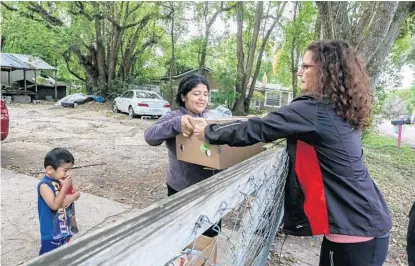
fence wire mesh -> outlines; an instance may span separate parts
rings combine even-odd
[[[267,261],[269,252],[282,221],[284,200],[284,190],[288,169],[288,158],[285,151],[280,151],[274,160],[264,168],[258,170],[258,176],[250,176],[244,187],[240,186],[234,192],[238,202],[237,206],[230,207],[227,201],[222,201],[218,212],[222,214],[221,229],[218,221],[213,221],[203,214],[203,209],[198,221],[196,221],[193,233],[193,241],[175,257],[165,264],[168,266],[213,265],[223,266],[228,265],[242,266],[253,265],[265,265]],[[208,224],[219,234],[213,238],[198,237],[201,233],[200,228],[202,224]],[[250,193],[246,193],[246,187],[250,187]]]

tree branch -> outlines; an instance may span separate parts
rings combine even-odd
[[[50,23],[51,25],[60,27],[64,25],[64,23],[58,18],[49,13],[42,6],[35,2],[29,2],[28,6],[27,4],[27,9],[37,13],[46,21]]]
[[[236,4],[233,4],[227,7],[225,7],[221,6],[221,12],[225,12],[230,10],[236,7]]]
[[[374,11],[376,4],[376,2],[362,2],[362,17],[361,17],[353,28],[351,32],[351,36],[355,36],[352,41],[352,44],[357,47],[362,39],[365,27],[370,24],[369,22],[371,21],[374,15]]]
[[[6,4],[2,1],[0,3],[7,9],[10,11],[17,12],[22,16],[29,19],[46,24],[47,27],[52,30],[56,30],[44,21],[46,20],[44,20],[36,17],[32,14],[30,14],[20,10],[19,9],[12,6],[10,6]]]
[[[400,2],[380,2],[375,12],[371,26],[363,31],[365,32],[363,36],[364,40],[359,48],[359,50],[366,62],[370,62],[371,58],[376,52],[383,40],[387,35],[395,14]]]
[[[7,9],[11,11],[19,11],[19,9],[8,5],[2,1],[0,1],[1,5],[2,5]]]
[[[136,11],[143,5],[143,2],[133,2],[136,3],[136,6],[129,11],[127,11],[127,15],[126,16],[127,18]]]
[[[210,29],[211,25],[213,24],[217,17],[217,16],[223,12],[225,12],[230,10],[236,7],[236,5],[234,4],[230,6],[226,7],[223,7],[223,2],[221,2],[221,7],[216,11],[207,24],[207,28]]]
[[[72,11],[74,10],[69,10],[69,14],[70,13],[74,15],[82,15],[90,21],[93,21],[93,17],[90,15],[86,13],[85,8],[82,1],[76,1],[72,3],[74,3],[77,8],[78,6],[79,11],[78,12]]]
[[[376,86],[377,79],[379,75],[382,64],[386,58],[394,43],[398,35],[399,35],[400,29],[403,23],[408,17],[410,13],[412,8],[415,8],[415,2],[399,2],[399,5],[395,13],[392,21],[388,29],[387,35],[383,38],[382,42],[378,44],[378,48],[369,61],[366,61],[367,67],[369,73],[372,78],[372,84]]]
[[[322,23],[323,35],[323,39],[334,39],[334,32],[332,26],[332,18],[331,13],[332,15],[332,9],[330,3],[331,2],[316,1],[317,8],[320,14],[321,19]]]
[[[283,2],[282,6],[278,10],[277,16],[274,19],[271,25],[268,29],[261,45],[257,60],[256,65],[250,86],[247,99],[245,100],[249,101],[247,103],[248,105],[245,107],[249,107],[249,104],[252,97],[254,92],[255,86],[256,81],[261,67],[263,54],[265,50],[265,48],[269,38],[277,23],[279,23],[281,17],[287,3],[288,2]]]
[[[71,58],[71,54],[70,50],[66,50],[66,51],[62,53],[62,55],[66,63],[67,68],[70,73],[80,80],[85,82],[85,78],[82,78],[79,74],[72,70],[69,64]]]
[[[114,27],[118,28],[120,31],[122,28],[122,26],[114,19],[110,16],[106,16],[106,19],[112,23]]]
[[[263,14],[263,2],[258,2],[256,10],[254,27],[252,37],[252,41],[248,51],[248,56],[246,65],[245,70],[245,77],[248,78],[251,76],[252,68],[255,55],[256,48],[260,27],[261,22],[261,18]]]
[[[334,8],[335,6],[335,11],[336,13],[333,19],[333,32],[335,39],[339,39],[348,40],[349,38],[349,34],[350,28],[348,15],[347,11],[349,3],[350,2],[344,1],[341,1],[337,2],[333,2],[332,4]]]
[[[137,49],[134,54],[134,57],[136,57],[140,55],[150,46],[157,43],[157,41],[162,37],[160,36],[154,36],[141,45],[140,49]]]

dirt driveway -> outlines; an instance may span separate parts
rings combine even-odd
[[[163,146],[151,147],[145,143],[143,134],[145,129],[154,121],[150,121],[138,119],[129,119],[126,114],[113,114],[108,104],[89,103],[72,109],[55,106],[51,104],[13,104],[8,107],[11,121],[9,137],[1,144],[1,167],[37,177],[43,176],[43,162],[45,154],[54,147],[64,147],[70,150],[75,155],[75,166],[103,163],[104,165],[91,166],[73,170],[74,179],[79,183],[81,191],[129,204],[138,208],[143,208],[165,197],[165,171],[167,164],[167,149]]]

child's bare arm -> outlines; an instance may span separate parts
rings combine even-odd
[[[60,207],[65,197],[66,192],[68,188],[68,186],[62,186],[60,193],[56,196],[55,195],[50,187],[46,184],[42,184],[40,187],[40,193],[42,197],[45,201],[48,206],[53,210],[58,210]]]
[[[77,201],[80,197],[80,193],[77,189],[73,195],[74,199],[74,201]]]
[[[80,196],[80,191],[79,191],[77,183],[73,182],[73,187],[74,195],[73,193],[74,197],[74,201],[78,200]]]
[[[66,195],[61,205],[63,208],[67,208],[68,207],[75,201],[79,199],[80,195],[80,193],[78,189],[74,186],[73,187],[73,194]]]

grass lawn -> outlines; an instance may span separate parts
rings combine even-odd
[[[415,199],[415,149],[403,144],[399,150],[396,146],[396,139],[373,134],[366,136],[363,142],[364,158],[367,166],[372,177],[383,194],[392,214],[392,218],[393,226],[391,232],[391,239],[387,263],[384,265],[407,265],[406,252],[406,237],[408,222],[408,213]],[[311,239],[291,237],[287,251],[281,255],[283,238],[279,239],[278,246],[271,254],[271,260],[269,265],[316,265],[320,248],[319,244]],[[314,260],[308,264],[307,256],[311,256]],[[308,251],[301,251],[306,248]]]
[[[390,259],[394,260],[397,266],[406,261],[406,235],[408,223],[408,213],[415,199],[415,149],[403,144],[399,150],[396,146],[396,140],[388,137],[374,135],[370,135],[364,139],[364,157],[371,176],[375,180],[387,201],[393,217],[393,227],[391,233]]]

